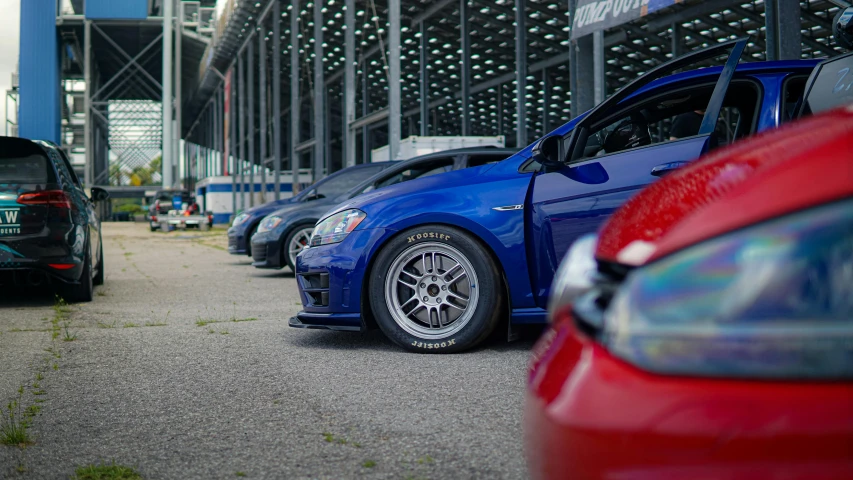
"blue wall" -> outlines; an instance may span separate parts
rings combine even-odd
[[[19,137],[48,140],[60,143],[60,69],[59,44],[55,18],[56,4],[55,0],[21,0],[20,24],[19,79],[20,86],[19,93]]]
[[[148,0],[85,0],[85,17],[91,19],[134,19],[132,20],[146,19],[148,15]]]

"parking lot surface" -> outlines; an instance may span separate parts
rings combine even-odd
[[[48,294],[36,295],[6,290],[0,300],[0,392],[3,407],[16,398],[23,408],[38,406],[28,431],[34,443],[26,448],[0,446],[0,478],[69,478],[77,466],[110,461],[136,468],[145,479],[173,478],[525,478],[521,426],[521,411],[530,339],[512,343],[493,341],[471,352],[455,355],[420,355],[403,352],[377,331],[361,334],[292,329],[286,322],[301,306],[292,272],[252,269],[249,258],[227,255],[224,231],[151,233],[144,224],[104,224],[106,284],[97,288],[94,302],[64,307]]]

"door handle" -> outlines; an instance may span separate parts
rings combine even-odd
[[[682,161],[677,161],[658,165],[653,168],[650,173],[654,176],[660,177],[666,175],[672,171],[682,167],[688,164],[690,162]]]

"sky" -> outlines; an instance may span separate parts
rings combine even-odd
[[[5,91],[11,87],[11,74],[16,70],[17,66],[19,51],[20,5],[20,0],[0,0],[0,35],[0,94],[3,98],[1,111],[4,119],[3,123],[0,127],[0,135],[5,134],[5,120],[6,116],[5,107]]]

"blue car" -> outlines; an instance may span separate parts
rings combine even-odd
[[[326,187],[326,195],[324,199],[306,204],[285,205],[261,220],[257,233],[250,238],[253,261],[252,265],[258,268],[272,268],[279,269],[287,266],[294,270],[296,257],[309,242],[315,224],[331,207],[363,193],[403,182],[460,169],[501,161],[513,154],[515,150],[492,147],[471,147],[430,153],[395,163],[392,168],[385,169],[351,188],[336,191]]]
[[[325,199],[330,192],[336,192],[345,191],[395,163],[396,162],[377,162],[347,168],[328,176],[294,196],[288,198],[270,202],[248,209],[235,217],[227,233],[228,237],[228,252],[235,255],[245,255],[252,256],[250,245],[252,235],[256,232],[261,220],[267,215],[284,206],[304,203]]]
[[[456,352],[478,345],[502,324],[511,334],[513,325],[545,323],[546,302],[556,268],[571,243],[581,235],[595,231],[611,213],[644,186],[707,152],[782,123],[795,111],[814,61],[757,62],[737,65],[746,41],[737,39],[672,60],[650,71],[586,114],[574,119],[504,162],[417,180],[362,195],[335,208],[317,223],[309,247],[297,257],[297,281],[304,307],[289,323],[293,327],[359,331],[377,326],[397,345],[414,352]],[[697,68],[728,54],[723,67]],[[748,175],[749,171],[737,170],[731,176]]]

